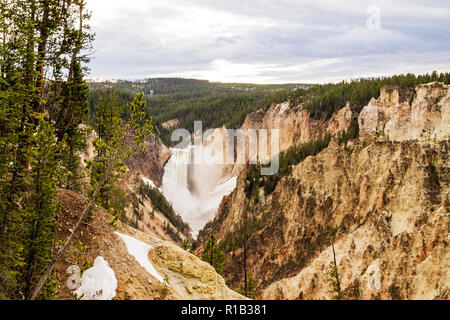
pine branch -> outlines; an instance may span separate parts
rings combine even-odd
[[[124,144],[125,138],[121,143],[114,156],[110,161],[105,171],[104,177],[98,185],[94,192],[91,196],[87,206],[83,211],[73,231],[64,244],[60,249],[50,264],[33,291],[33,293],[30,298],[30,300],[35,300],[37,297],[40,291],[51,274],[54,268],[60,259],[64,254],[75,235],[80,228],[88,214],[90,213],[95,203],[95,200],[99,194],[101,190],[105,185],[116,163],[118,157],[122,150]]]

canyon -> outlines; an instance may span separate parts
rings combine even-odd
[[[450,285],[449,268],[450,259],[449,242],[449,155],[450,115],[449,87],[438,83],[431,83],[406,90],[388,86],[382,88],[379,99],[373,99],[357,115],[346,105],[329,119],[314,119],[300,106],[275,105],[266,111],[260,111],[248,116],[244,125],[259,128],[281,127],[280,150],[286,150],[294,145],[313,140],[328,132],[335,135],[328,147],[317,155],[306,159],[292,168],[292,173],[282,177],[272,193],[266,194],[260,187],[257,198],[248,196],[246,190],[248,176],[245,167],[239,174],[236,190],[223,200],[215,218],[200,233],[198,254],[209,235],[213,234],[223,243],[232,243],[223,247],[226,253],[225,278],[231,288],[242,289],[245,285],[244,276],[251,273],[257,285],[257,296],[266,299],[331,299],[336,293],[330,291],[328,270],[331,262],[336,259],[340,277],[342,295],[356,299],[389,299],[393,298],[414,299],[447,297]],[[339,132],[346,132],[355,121],[359,124],[360,138],[339,143]],[[242,236],[242,226],[245,218],[252,221],[244,243],[233,244],[232,239]]]
[[[128,163],[129,170],[120,185],[133,200],[125,212],[133,228],[122,224],[118,229],[157,247],[148,253],[156,268],[169,277],[173,288],[166,294],[161,283],[143,280],[118,279],[118,297],[127,298],[183,298],[244,298],[231,290],[242,292],[245,287],[245,279],[251,276],[256,286],[255,297],[263,299],[333,299],[337,293],[330,288],[330,264],[335,260],[339,278],[341,299],[448,299],[450,284],[450,252],[449,248],[450,204],[449,181],[450,87],[436,82],[406,89],[392,86],[382,87],[379,98],[374,98],[358,112],[347,104],[330,116],[314,117],[300,105],[294,105],[289,101],[272,105],[248,115],[240,129],[279,129],[279,151],[283,154],[295,147],[331,136],[329,144],[316,155],[308,157],[282,174],[273,191],[267,192],[259,180],[257,194],[248,194],[251,166],[243,164],[190,164],[194,148],[170,149],[152,135],[146,142],[147,152],[134,155]],[[211,269],[202,277],[207,265],[197,259],[210,235],[215,235],[225,255],[224,280]],[[142,185],[158,191],[190,226],[190,230],[181,230],[141,191]],[[172,243],[181,240],[193,242],[193,256]],[[356,139],[343,139],[344,135],[356,127],[360,133]],[[204,144],[206,154],[217,152],[219,148],[212,144]],[[108,234],[106,243],[119,243]],[[190,283],[191,272],[195,272],[196,284]],[[177,241],[169,231],[170,227],[180,237]],[[142,270],[138,265],[132,265],[127,270]],[[112,269],[120,261],[110,258]],[[203,286],[224,289],[204,291]],[[58,270],[62,275],[67,263]],[[96,253],[88,258],[94,260]]]

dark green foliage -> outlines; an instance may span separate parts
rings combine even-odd
[[[256,293],[257,289],[255,281],[254,281],[252,272],[249,272],[248,274],[246,287],[245,285],[244,288],[243,288],[237,291],[239,293],[242,295],[246,296],[248,298],[255,300],[256,298]]]
[[[360,112],[363,107],[367,105],[370,99],[379,97],[381,87],[388,85],[404,87],[409,87],[434,81],[442,82],[446,84],[450,84],[450,73],[438,73],[434,71],[434,73],[417,76],[413,74],[399,75],[389,77],[360,79],[349,82],[342,82],[335,84],[316,85],[307,90],[298,90],[292,93],[290,99],[292,105],[302,105],[305,109],[309,110],[312,117],[317,119],[323,117],[330,118],[332,114],[340,109],[349,101],[352,111]]]
[[[103,177],[106,170],[107,163],[112,154],[117,146],[117,144],[107,145],[115,138],[116,140],[122,121],[122,117],[124,106],[119,106],[117,103],[115,92],[111,92],[109,98],[105,99],[101,99],[96,109],[94,128],[98,135],[98,139],[94,143],[97,153],[96,161],[90,163],[91,173],[91,180],[94,186],[93,190]],[[125,207],[119,208],[113,208],[111,202],[115,194],[119,192],[115,184],[120,175],[124,173],[126,169],[124,164],[119,164],[116,173],[111,175],[101,190],[97,200],[106,210],[115,211],[123,211]]]
[[[92,90],[101,90],[105,88],[111,88],[134,95],[141,92],[148,96],[153,95],[170,95],[175,94],[179,97],[185,97],[204,96],[210,94],[219,94],[240,93],[257,92],[261,93],[272,92],[277,92],[289,89],[295,89],[299,87],[308,87],[308,85],[296,84],[257,84],[235,83],[228,83],[210,82],[206,80],[187,79],[179,78],[153,78],[139,81],[119,80],[115,83],[106,82],[102,83],[91,83],[90,85]]]
[[[334,262],[331,262],[327,271],[328,282],[330,287],[329,293],[337,294],[332,299],[339,300],[341,299],[340,278],[339,270]]]
[[[94,124],[98,137],[93,143],[97,154],[95,159],[88,161],[88,168],[90,169],[91,181],[89,188],[89,193],[93,193],[98,186],[102,186],[96,200],[113,215],[116,220],[123,215],[126,204],[124,193],[115,186],[119,178],[125,173],[126,169],[125,161],[132,155],[132,145],[142,146],[143,141],[152,131],[153,127],[151,123],[151,119],[147,118],[143,110],[145,109],[146,103],[143,99],[143,94],[137,94],[133,101],[122,107],[118,105],[115,93],[111,92],[110,98],[104,100],[102,99],[96,109],[96,114],[94,120]],[[123,116],[124,112],[128,115],[125,121]]]
[[[327,134],[323,137],[315,140],[311,140],[305,143],[292,147],[285,152],[280,155],[280,171],[285,172],[290,170],[290,166],[296,165],[304,161],[307,157],[311,156],[315,156],[323,150],[327,148],[331,140],[331,135]]]
[[[202,260],[207,262],[212,266],[213,266],[217,273],[221,275],[223,274],[224,262],[225,258],[223,253],[220,249],[215,236],[211,235],[204,247],[201,258]]]
[[[234,224],[232,231],[228,232],[220,243],[220,248],[226,253],[232,252],[239,248],[243,247],[248,239],[263,226],[260,220],[255,217],[245,216],[242,221],[238,224]]]
[[[192,252],[192,244],[189,239],[185,239],[182,244],[182,248],[186,251],[188,252]]]
[[[67,81],[56,81],[51,83],[47,93],[53,101],[50,105],[49,115],[54,124],[59,145],[59,158],[61,162],[61,169],[59,173],[60,179],[60,187],[70,190],[77,191],[81,191],[81,181],[82,177],[80,171],[80,154],[87,146],[86,140],[90,130],[81,125],[88,115],[89,111],[88,106],[88,98],[89,88],[83,78],[83,72],[79,61],[73,61],[70,67],[70,75]]]
[[[291,89],[285,89],[281,90],[268,92],[257,102],[257,104],[258,109],[261,109],[266,110],[272,106],[272,104],[279,104],[288,101],[293,93]],[[303,91],[305,89],[298,89]]]
[[[164,224],[163,229],[175,242],[180,243],[182,240],[179,234],[179,231],[175,231],[169,224],[165,223]]]
[[[124,221],[124,219],[126,215],[125,209],[128,205],[128,202],[126,193],[120,189],[115,187],[109,189],[109,197],[110,195],[109,202],[109,210],[110,212],[113,216],[113,220],[111,221],[111,225],[115,227],[116,227],[117,223],[117,221]]]
[[[59,177],[58,182],[58,186],[65,189],[80,192],[82,189],[82,179],[84,178],[81,172],[80,154],[87,146],[87,136],[91,130],[86,127],[86,128],[78,126],[79,127],[73,128],[64,134],[63,138],[59,143],[59,154],[57,159],[60,163],[58,174]]]
[[[26,232],[24,236],[24,262],[22,274],[23,280],[21,281],[24,285],[23,292],[25,298],[29,298],[33,289],[45,271],[52,256],[55,221],[55,217],[59,210],[59,203],[56,199],[57,195],[57,178],[54,174],[57,165],[56,158],[57,147],[53,127],[45,121],[41,119],[36,136],[36,146],[31,158],[30,191],[29,197],[25,201],[25,210],[27,214],[24,218],[23,227]],[[56,285],[50,277],[49,279],[38,297],[40,299],[47,299],[52,298],[55,293]]]
[[[153,115],[162,140],[167,145],[173,145],[171,139],[172,129],[166,129],[161,126],[163,122],[173,119],[179,119],[179,123],[177,127],[186,129],[193,133],[194,121],[201,120],[203,123],[203,129],[214,128],[225,126],[229,128],[237,128],[241,126],[244,121],[247,114],[257,110],[256,104],[258,95],[254,94],[229,94],[225,95],[214,95],[203,97],[199,97],[165,102],[168,97],[151,97],[150,101],[152,108],[148,112]],[[159,111],[158,113],[158,106],[161,106]]]

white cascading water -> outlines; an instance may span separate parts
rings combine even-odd
[[[164,169],[164,173],[162,181],[162,192],[166,198],[172,205],[175,211],[191,226],[193,236],[196,237],[199,230],[203,228],[206,223],[213,218],[224,196],[230,194],[236,187],[236,177],[225,179],[221,179],[222,165],[189,165],[187,161],[191,158],[192,147],[186,149],[171,149],[171,156]]]
[[[163,186],[164,184],[164,178],[168,182],[170,187],[175,185],[181,188],[188,188],[188,167],[186,164],[188,163],[190,156],[190,149],[176,149],[172,148],[171,151],[171,156],[168,162],[165,167],[165,174],[163,178]]]

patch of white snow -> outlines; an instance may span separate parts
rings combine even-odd
[[[110,268],[108,263],[103,257],[99,256],[94,260],[94,266],[84,272],[81,278],[81,286],[73,293],[82,300],[112,300],[116,296],[117,282],[115,275],[114,270]]]
[[[153,266],[149,260],[148,257],[149,250],[153,248],[152,246],[136,239],[132,237],[117,232],[114,233],[121,238],[125,244],[127,248],[128,253],[133,256],[140,265],[149,273],[154,277],[160,281],[160,282],[165,283],[164,279],[159,274]]]
[[[153,181],[147,178],[143,177],[142,180],[146,185],[153,189],[158,189],[162,194],[162,189],[159,188],[155,185]]]

